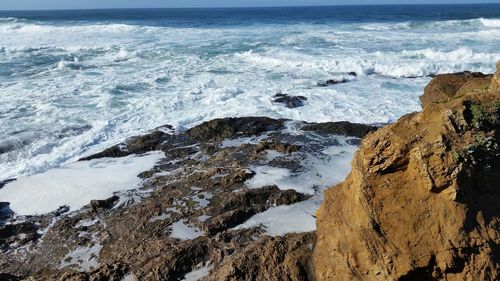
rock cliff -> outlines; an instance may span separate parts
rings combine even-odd
[[[352,163],[352,171],[344,182],[325,192],[325,199],[317,213],[317,243],[312,257],[317,280],[500,280],[500,147],[500,115],[499,70],[494,77],[480,74],[463,73],[450,75],[439,75],[432,80],[422,98],[423,110],[403,117],[397,122],[370,134],[364,139]]]

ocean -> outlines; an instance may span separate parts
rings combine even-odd
[[[500,4],[479,5],[359,6],[275,8],[197,9],[152,9],[57,11],[0,11],[0,180],[37,174],[66,164],[164,124],[169,124],[181,130],[218,117],[261,116],[318,122],[343,120],[364,123],[382,123],[393,122],[403,115],[420,109],[418,98],[433,74],[463,71],[494,72],[495,61],[500,59]],[[304,107],[290,109],[271,101],[276,92],[307,97]],[[331,79],[346,79],[350,82],[324,87],[317,85]],[[357,76],[347,75],[354,71]]]

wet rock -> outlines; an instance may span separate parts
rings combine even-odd
[[[2,188],[7,184],[16,180],[17,179],[6,179],[8,180],[0,181],[0,189]]]
[[[19,247],[12,243],[21,234],[22,228],[13,229],[0,254],[0,267],[7,273],[39,280],[120,280],[129,275],[140,280],[180,280],[189,273],[204,266],[212,268],[207,277],[216,279],[227,275],[230,280],[262,279],[266,274],[277,279],[281,270],[292,280],[303,280],[310,273],[306,267],[306,258],[311,252],[313,240],[311,234],[303,233],[274,238],[267,235],[264,227],[258,226],[234,230],[253,216],[274,207],[293,204],[306,200],[311,197],[292,190],[282,190],[276,186],[249,187],[247,182],[255,176],[254,167],[265,166],[286,169],[292,173],[300,173],[308,168],[304,159],[323,156],[324,148],[339,145],[338,139],[325,133],[325,137],[299,128],[305,123],[259,117],[217,119],[203,123],[185,131],[177,132],[160,128],[146,135],[131,138],[123,143],[87,158],[111,157],[160,150],[166,155],[153,168],[140,174],[142,181],[141,188],[120,192],[106,200],[94,200],[80,210],[69,211],[67,207],[42,216],[27,217],[25,223],[34,226],[41,235],[25,243],[30,247]]]
[[[34,241],[40,236],[37,232],[38,228],[33,224],[29,222],[25,222],[23,223],[11,224],[7,224],[0,226],[0,251],[4,251],[13,244],[20,246],[22,246]]]
[[[243,209],[237,209],[228,211],[209,220],[205,222],[203,228],[208,234],[213,235],[224,230],[229,229],[243,223],[244,222],[257,213],[254,209],[250,208],[245,208]]]
[[[168,139],[170,135],[162,131],[155,131],[146,135],[131,138],[124,143],[112,147],[94,155],[82,158],[78,161],[84,161],[101,158],[108,157],[121,157],[133,154],[140,154],[155,150],[160,150],[160,144]]]
[[[90,203],[91,208],[95,211],[106,210],[112,208],[114,205],[119,199],[119,197],[117,196],[113,196],[109,198],[102,200],[92,200]]]
[[[265,132],[282,129],[284,126],[284,120],[280,119],[277,120],[265,117],[246,117],[242,118],[231,118],[217,119],[203,123],[193,128],[186,131],[186,135],[197,141],[204,142],[209,142],[220,141],[226,138],[230,138],[250,136],[254,136]]]
[[[306,97],[302,96],[290,96],[286,94],[279,93],[273,96],[273,102],[277,103],[281,103],[285,105],[286,107],[291,108],[295,108],[304,106],[304,101],[308,100],[307,99]]]
[[[333,85],[345,83],[350,82],[354,79],[353,78],[357,77],[357,73],[355,72],[349,72],[345,74],[347,74],[348,78],[334,79],[330,79],[324,82],[318,82],[317,86],[321,87],[325,87]]]
[[[97,281],[101,280],[118,281],[124,280],[123,278],[127,275],[128,269],[126,266],[120,263],[114,264],[107,264],[97,269],[90,272],[68,272],[63,274],[58,280],[65,281]]]
[[[286,143],[269,141],[264,141],[266,142],[261,142],[257,147],[256,153],[260,153],[262,151],[268,150],[272,150],[277,151],[281,153],[287,154],[291,154],[294,152],[298,151],[301,147],[298,145]]]
[[[319,123],[307,124],[302,127],[302,130],[307,131],[312,131],[323,134],[335,134],[339,135],[352,136],[356,137],[361,138],[371,132],[375,131],[378,127],[363,124],[359,124],[347,122],[328,122],[326,123]]]
[[[257,189],[251,189],[224,196],[216,208],[221,211],[226,212],[224,211],[232,210],[244,207],[252,208],[256,210],[256,213],[267,209],[272,206],[283,205],[288,205],[302,201],[310,197],[292,190],[281,191],[277,186],[269,186]]]
[[[0,225],[2,225],[4,221],[13,216],[13,212],[12,211],[9,207],[10,204],[7,202],[0,202]]]

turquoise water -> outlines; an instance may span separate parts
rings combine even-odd
[[[491,72],[500,56],[500,5],[464,5],[460,6],[385,6],[225,9],[97,10],[83,11],[0,12],[0,180],[38,173],[67,163],[116,143],[129,136],[138,134],[167,123],[181,129],[218,117],[260,115],[318,122],[343,120],[366,123],[393,122],[402,115],[419,109],[418,97],[432,74],[469,70]],[[290,109],[271,102],[271,97],[278,92],[308,97],[304,107]],[[318,82],[349,77],[351,82],[328,87],[317,87]],[[357,78],[347,76],[348,72],[357,72]]]

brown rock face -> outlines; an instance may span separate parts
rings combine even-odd
[[[423,108],[431,102],[444,102],[458,95],[464,95],[472,91],[487,91],[492,81],[492,75],[486,75],[481,73],[461,72],[462,73],[444,74],[438,75],[424,88],[424,94],[419,98]]]
[[[497,64],[497,70],[492,80],[491,87],[491,92],[495,93],[500,94],[500,61],[498,61]]]
[[[317,242],[313,256],[316,280],[500,280],[500,147],[500,95],[491,92],[473,90],[462,96],[456,96],[445,102],[432,102],[484,78],[447,75],[438,77],[430,83],[422,100],[425,107],[422,112],[410,114],[401,118],[397,123],[378,130],[365,138],[352,163],[352,171],[344,182],[325,192],[325,200],[317,213]]]

